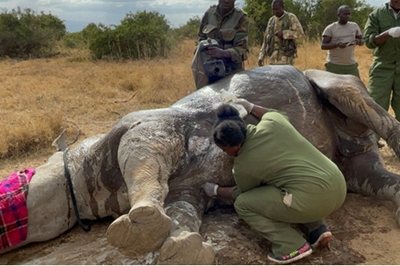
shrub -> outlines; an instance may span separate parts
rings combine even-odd
[[[173,44],[173,37],[168,22],[165,17],[157,12],[149,12],[143,11],[135,14],[129,13],[126,16],[121,22],[121,24],[113,28],[105,26],[101,24],[97,26],[93,24],[89,24],[83,31],[83,35],[89,39],[89,48],[94,58],[99,59],[106,57],[114,57],[122,59],[152,59],[158,56],[165,56],[171,48]]]
[[[198,37],[198,32],[201,22],[201,20],[199,16],[194,16],[187,21],[185,25],[182,26],[175,30],[176,35],[180,36],[181,37],[197,39]]]
[[[86,40],[81,32],[75,32],[73,33],[67,33],[63,38],[63,42],[64,46],[68,48],[83,49],[87,48],[88,44],[87,38]]]
[[[13,10],[10,12],[4,11],[0,15],[0,57],[8,56],[11,57],[27,58],[32,57],[44,57],[51,56],[54,52],[56,42],[60,40],[66,33],[66,28],[63,22],[58,18],[50,14],[41,13],[37,14],[30,9],[24,9],[23,11],[19,8]]]

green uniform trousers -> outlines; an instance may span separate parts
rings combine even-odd
[[[370,68],[370,76],[369,80],[368,91],[370,95],[375,101],[378,104],[383,108],[388,111],[389,109],[390,102],[395,115],[396,119],[400,121],[400,68],[397,72],[396,67],[399,68],[398,64],[400,64],[395,61],[390,63],[384,63],[374,60]]]
[[[358,63],[357,63],[350,65],[340,65],[334,64],[330,62],[326,62],[325,65],[326,71],[333,73],[340,74],[348,74],[353,75],[359,78],[360,78],[358,67]]]
[[[346,190],[344,182],[337,181],[336,189],[307,192],[305,191],[292,191],[292,201],[300,200],[302,208],[295,209],[286,205],[283,201],[286,192],[283,190],[274,186],[263,186],[252,189],[239,195],[236,199],[234,205],[235,209],[240,217],[272,244],[272,251],[275,256],[282,256],[298,249],[307,242],[305,238],[295,229],[291,225],[291,223],[301,224],[310,232],[318,228],[323,222],[324,217],[336,210],[342,205],[346,196]]]

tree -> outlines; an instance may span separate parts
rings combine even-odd
[[[184,25],[175,30],[176,35],[179,36],[189,38],[197,38],[198,31],[201,23],[201,19],[199,16],[195,16],[191,18],[190,18],[188,22]]]
[[[83,31],[83,35],[89,39],[89,48],[95,58],[100,59],[104,56],[109,56],[121,59],[151,59],[157,56],[163,56],[172,48],[172,40],[171,29],[168,22],[165,17],[157,12],[144,12],[130,13],[126,14],[125,18],[121,22],[121,24],[113,27],[107,27],[103,25],[97,26],[93,24],[89,24]]]
[[[100,23],[97,27],[93,27],[94,24],[89,26],[89,30],[86,26],[88,36],[89,44],[89,49],[91,52],[93,57],[97,59],[101,59],[106,56],[118,57],[118,43],[116,35],[114,30]]]
[[[120,49],[121,47],[121,56],[125,58],[153,58],[159,55],[164,55],[165,53],[170,47],[167,36],[170,29],[168,22],[165,18],[165,16],[157,12],[148,12],[145,11],[141,12],[137,12],[136,14],[128,13],[125,18],[121,21],[121,25],[116,28]]]
[[[273,15],[272,11],[271,6],[273,0],[245,0],[244,10],[248,15],[250,23],[249,30],[249,45],[256,44],[261,44],[263,40],[264,31],[265,31],[269,18]]]
[[[0,14],[0,56],[19,57],[25,58],[30,57],[43,57],[52,55],[55,47],[55,43],[61,39],[66,33],[66,28],[63,22],[59,18],[52,15],[43,13],[37,14],[29,8],[22,11],[19,7],[9,12],[6,10]]]

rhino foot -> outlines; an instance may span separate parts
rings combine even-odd
[[[398,208],[395,215],[396,217],[396,221],[399,227],[400,225],[400,207],[398,207]]]
[[[137,256],[158,250],[169,235],[172,227],[171,219],[165,214],[161,208],[157,208],[152,202],[147,201],[143,201],[134,205],[128,214],[123,215],[116,219],[107,229],[107,240],[112,245],[119,248],[119,251],[127,255]]]
[[[213,263],[215,255],[213,249],[211,245],[202,241],[201,235],[197,233],[184,231],[177,237],[170,237],[165,241],[160,250],[160,253],[157,264],[170,265],[191,265],[195,264],[202,265],[209,265]]]

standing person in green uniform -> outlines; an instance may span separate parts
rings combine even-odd
[[[354,53],[355,49],[355,45],[362,46],[364,43],[363,37],[360,29],[357,23],[349,21],[351,14],[350,6],[343,5],[338,8],[338,21],[331,24],[326,27],[323,32],[322,37],[321,50],[328,50],[325,66],[327,71],[338,74],[350,74],[360,78],[357,61],[355,59]]]
[[[292,13],[284,11],[284,0],[274,0],[271,5],[274,15],[269,20],[265,30],[263,43],[259,53],[258,66],[263,66],[265,56],[267,56],[270,65],[285,65],[289,64],[293,66],[294,60],[297,56],[297,46],[296,39],[302,38],[304,34],[302,26],[297,17]]]
[[[248,42],[248,37],[249,21],[246,13],[239,8],[235,7],[235,0],[219,0],[217,5],[210,6],[210,7],[205,13],[201,21],[201,24],[198,31],[199,41],[208,39],[209,38],[218,41],[219,47],[208,47],[207,54],[212,58],[222,58],[224,62],[226,70],[226,75],[230,75],[239,71],[244,70],[244,61],[247,60]]]
[[[336,165],[309,142],[290,124],[287,117],[274,110],[255,105],[243,99],[238,99],[237,103],[243,105],[248,112],[262,120],[256,125],[247,124],[240,118],[236,109],[229,105],[222,105],[217,110],[218,120],[214,126],[213,136],[215,144],[229,155],[234,157],[233,175],[236,183],[235,187],[222,187],[213,183],[206,183],[203,187],[206,194],[211,197],[220,197],[233,200],[235,209],[238,215],[272,244],[272,252],[268,254],[268,259],[279,264],[287,264],[298,260],[311,254],[314,248],[326,247],[333,236],[322,219],[343,205],[346,195],[346,185],[344,177]],[[291,223],[298,224],[300,229],[305,233],[306,239],[297,231],[291,227]]]
[[[391,0],[382,6],[374,10],[368,17],[364,30],[364,37],[366,46],[371,49],[374,57],[372,64],[369,71],[369,78],[368,91],[371,97],[382,107],[388,111],[390,103],[395,115],[396,119],[400,121],[400,13],[400,0]]]

